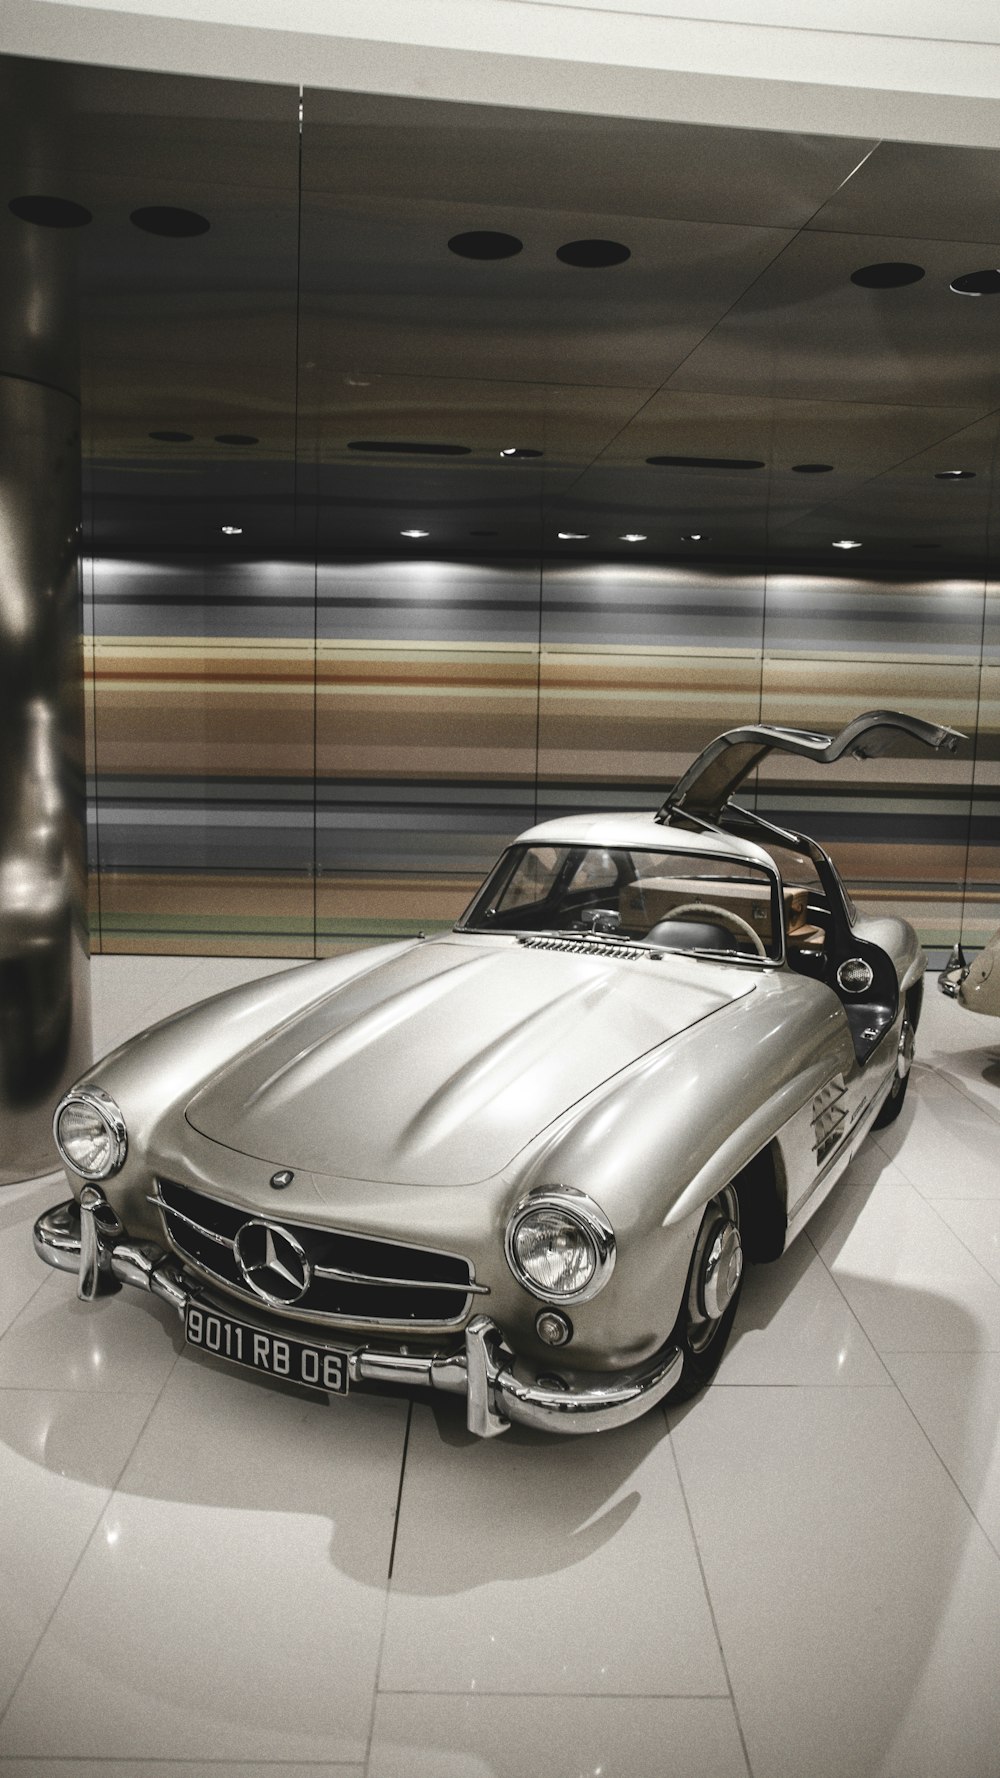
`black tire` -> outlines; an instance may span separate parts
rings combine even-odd
[[[680,1312],[671,1337],[683,1354],[684,1364],[680,1380],[666,1399],[672,1405],[688,1400],[708,1384],[717,1371],[735,1319],[743,1282],[742,1249],[739,1243],[739,1200],[735,1188],[730,1186],[713,1198],[706,1208],[695,1243]],[[706,1310],[703,1288],[706,1266],[716,1241],[727,1227],[734,1229],[739,1253],[739,1273],[722,1313],[714,1318]]]
[[[913,1055],[913,1039],[922,1002],[923,985],[922,981],[907,994],[903,1022],[900,1033],[898,1052],[901,1056],[906,1049],[906,1065],[904,1073],[900,1074],[898,1062],[889,1093],[872,1124],[872,1130],[884,1129],[894,1123],[901,1113],[905,1101]]]

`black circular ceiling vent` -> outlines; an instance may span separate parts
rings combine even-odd
[[[207,218],[191,210],[170,206],[146,206],[134,210],[130,216],[131,222],[142,231],[166,238],[178,238],[198,236],[208,231],[211,226]]]
[[[178,443],[183,442],[192,442],[194,435],[184,431],[163,429],[151,431],[148,435],[150,439],[160,442]]]
[[[924,268],[914,263],[889,261],[875,263],[855,270],[851,275],[851,281],[857,285],[867,288],[884,289],[901,287],[918,282],[925,276]]]
[[[1000,293],[1000,270],[990,268],[958,276],[951,283],[950,288],[953,293],[971,296],[991,295]]]
[[[523,250],[523,242],[515,236],[497,231],[476,230],[457,234],[448,241],[449,250],[459,256],[479,260],[494,260],[512,257]]]
[[[248,446],[257,444],[259,441],[258,436],[240,433],[230,433],[228,434],[215,435],[215,442],[227,445]]]
[[[362,440],[349,442],[346,449],[356,452],[376,454],[396,454],[426,456],[454,456],[471,454],[471,447],[456,444],[395,441]]]
[[[49,195],[25,195],[9,200],[8,209],[21,220],[43,227],[61,229],[80,228],[93,221],[92,211],[71,200]]]
[[[831,472],[833,467],[832,465],[823,463],[805,463],[792,466],[794,473],[805,474],[817,474]]]
[[[620,242],[598,239],[583,239],[567,243],[556,250],[556,257],[565,264],[581,268],[603,268],[623,263],[631,257],[630,249]]]
[[[544,453],[541,449],[528,447],[505,447],[500,450],[500,455],[504,460],[535,459],[542,457]]]
[[[934,472],[935,479],[954,480],[975,479],[976,472],[966,469],[953,469],[944,471]]]
[[[736,459],[686,456],[660,455],[646,458],[648,464],[654,466],[722,470],[755,470],[765,466],[763,460]]]

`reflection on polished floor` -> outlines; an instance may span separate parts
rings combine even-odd
[[[697,1402],[605,1437],[559,1442],[516,1429],[490,1444],[469,1439],[458,1402],[369,1393],[341,1404],[243,1376],[182,1347],[166,1306],[130,1293],[83,1306],[66,1276],[45,1271],[30,1252],[31,1219],[60,1194],[61,1177],[0,1192],[0,1778],[171,1778],[171,1773],[396,1778],[731,1778],[998,1778],[1000,1756],[1000,1022],[973,1017],[929,993],[908,1106],[898,1125],[871,1141],[806,1233],[778,1265],[753,1272],[718,1382]],[[189,1001],[281,965],[235,959],[97,957],[93,967],[99,1049]]]

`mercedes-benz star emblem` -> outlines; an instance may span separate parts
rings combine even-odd
[[[285,1169],[274,1173],[271,1177],[270,1182],[271,1187],[276,1190],[281,1190],[286,1188],[293,1182],[294,1174],[291,1170]]]
[[[312,1267],[299,1240],[286,1230],[254,1219],[242,1225],[235,1239],[235,1256],[245,1282],[254,1293],[269,1304],[292,1305],[304,1296],[312,1280]]]

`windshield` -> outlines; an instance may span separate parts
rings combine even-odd
[[[483,932],[550,933],[615,942],[616,938],[666,949],[776,959],[782,955],[781,917],[776,882],[767,870],[736,857],[674,850],[537,844],[514,846],[504,855],[459,924],[461,930]]]

